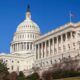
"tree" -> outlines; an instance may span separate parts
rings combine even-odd
[[[25,77],[24,73],[21,71],[20,70],[17,80],[26,80]]]
[[[7,77],[9,73],[8,71],[8,67],[7,69],[5,62],[4,64],[0,59],[0,80],[7,80]]]
[[[17,73],[15,72],[13,72],[9,74],[8,79],[11,80],[17,80]]]
[[[42,79],[45,80],[52,80],[52,72],[50,71],[44,71],[42,74]]]
[[[26,79],[29,80],[39,80],[40,78],[38,74],[38,72],[37,74],[36,72],[28,76],[27,77]]]

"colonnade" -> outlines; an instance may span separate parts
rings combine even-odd
[[[36,59],[39,59],[48,57],[53,56],[57,54],[63,53],[72,49],[74,49],[75,45],[72,45],[76,43],[74,42],[73,41],[74,37],[75,39],[74,34],[76,32],[70,31],[72,32],[68,32],[57,36],[51,37],[53,38],[46,39],[40,42],[39,40],[39,44],[37,41],[35,44],[36,48],[35,49],[36,55]]]
[[[32,42],[23,42],[19,43],[16,43],[11,45],[11,48],[12,52],[18,51],[31,50],[33,49],[33,45]]]

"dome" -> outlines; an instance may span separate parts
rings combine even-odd
[[[36,32],[40,32],[39,26],[33,21],[31,19],[27,19],[25,20],[21,23],[19,24],[16,32],[24,32],[22,31],[30,32],[31,31]]]
[[[13,40],[12,40],[10,48],[10,52],[13,53],[17,53],[22,54],[26,53],[27,54],[31,54],[34,50],[34,45],[33,44],[34,40],[40,36],[40,31],[39,27],[31,18],[31,13],[29,7],[28,7],[26,15],[26,18],[23,22],[19,24],[17,28],[15,33],[14,34]]]
[[[26,14],[26,18],[23,22],[19,24],[16,32],[21,32],[26,31],[27,32],[31,32],[31,31],[40,33],[40,30],[38,25],[33,21],[32,22],[31,16],[30,7],[28,5],[27,13]]]

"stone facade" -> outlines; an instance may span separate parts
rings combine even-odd
[[[26,74],[24,75],[28,75],[31,71],[32,73],[31,69],[32,71],[32,66],[35,60],[34,46],[33,42],[36,41],[34,40],[40,36],[40,30],[38,25],[33,21],[32,22],[30,8],[29,5],[27,10],[26,17],[26,18],[23,22],[19,24],[17,28],[15,33],[14,34],[13,38],[11,42],[10,49],[10,54],[2,53],[1,52],[0,59],[3,60],[3,63],[4,61],[9,69],[9,72],[18,71],[16,72],[22,71]]]
[[[22,71],[26,74],[24,75],[28,75],[32,73],[32,68],[34,67],[38,67],[43,70],[45,70],[52,66],[55,62],[60,62],[60,58],[61,59],[64,57],[70,57],[70,56],[74,58],[80,54],[80,23],[69,23],[62,26],[60,26],[60,27],[45,34],[40,36],[40,30],[38,25],[33,21],[32,21],[31,17],[31,13],[29,9],[29,5],[28,8],[26,15],[26,19],[21,23],[19,25],[17,28],[16,32],[14,34],[13,39],[10,46],[10,54],[1,53],[0,56],[0,60],[3,60],[3,63],[4,61],[9,69],[9,72],[15,71],[20,72],[18,71]]]
[[[64,25],[62,26],[61,26],[58,28],[41,36],[36,40],[35,39],[34,45],[35,43],[35,48],[36,58],[35,56],[36,60],[34,66],[39,68],[43,70],[45,70],[52,66],[53,63],[54,65],[57,61],[57,63],[60,62],[61,59],[65,57],[67,58],[70,57],[74,58],[80,54],[80,23],[69,23]]]

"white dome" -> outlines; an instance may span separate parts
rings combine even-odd
[[[21,31],[31,32],[29,31],[38,32],[39,34],[40,31],[39,26],[34,22],[30,19],[27,19],[25,20],[21,23],[19,25],[16,32],[23,32]]]
[[[10,51],[12,53],[16,53],[23,54],[24,53],[29,54],[30,53],[31,54],[33,52],[34,48],[33,41],[40,36],[40,31],[39,27],[35,22],[31,20],[31,14],[29,8],[26,14],[26,18],[23,22],[19,24],[15,33],[11,44]]]

